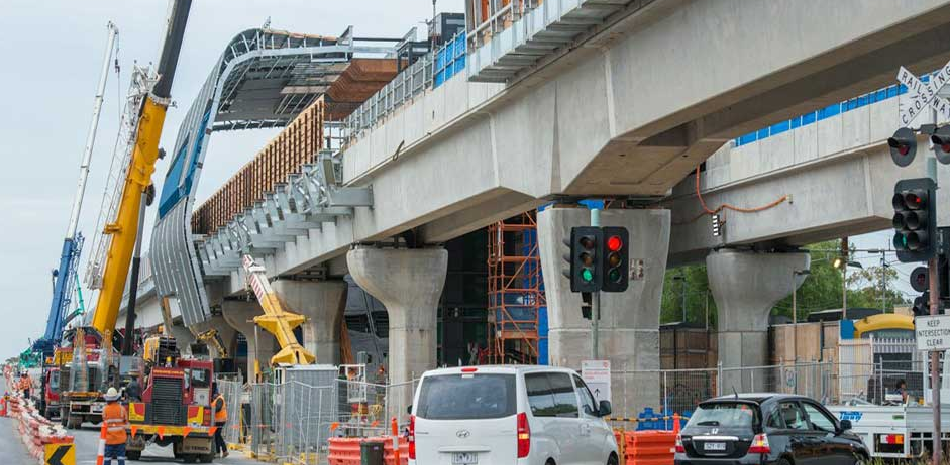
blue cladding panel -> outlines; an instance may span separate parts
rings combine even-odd
[[[201,122],[202,129],[198,132],[198,136],[192,144],[187,138],[173,161],[162,189],[159,205],[159,217],[163,218],[180,200],[186,198],[190,195],[193,182],[198,166],[200,158],[200,152],[211,115],[209,110],[204,116]],[[187,155],[191,153],[191,158]]]
[[[833,117],[842,113],[875,103],[907,93],[907,88],[903,85],[894,85],[873,92],[856,97],[840,103],[831,105],[814,112],[808,113],[741,136],[734,140],[735,145],[739,146],[769,137],[785,131],[810,124],[823,119]],[[930,74],[921,77],[922,82],[929,82]]]

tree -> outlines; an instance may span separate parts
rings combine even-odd
[[[862,270],[848,276],[848,307],[853,308],[863,307],[868,308],[883,308],[889,311],[893,311],[894,306],[906,305],[910,303],[902,293],[897,290],[898,272],[892,267],[885,265]]]

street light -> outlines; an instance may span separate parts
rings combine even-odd
[[[807,276],[811,274],[810,270],[799,270],[793,271],[792,280],[793,306],[793,347],[796,364],[798,360],[797,341],[797,326],[798,322],[797,317],[797,290],[798,286],[796,281],[798,276]]]

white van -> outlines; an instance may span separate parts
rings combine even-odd
[[[423,374],[410,409],[409,446],[409,465],[416,465],[618,465],[617,443],[611,429],[602,417],[610,414],[610,402],[603,401],[598,407],[589,389],[577,373],[569,369],[540,366],[514,366],[498,365],[447,368],[427,371]]]

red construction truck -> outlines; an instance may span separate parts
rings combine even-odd
[[[214,373],[212,361],[186,358],[179,358],[174,339],[166,336],[158,336],[160,348],[156,353],[149,353],[153,344],[146,340],[146,375],[140,403],[130,400],[128,408],[130,425],[126,450],[127,458],[138,461],[147,442],[152,441],[162,446],[172,445],[175,457],[191,463],[199,460],[204,463],[210,463],[214,457],[213,439],[214,435],[211,405],[211,392]]]

